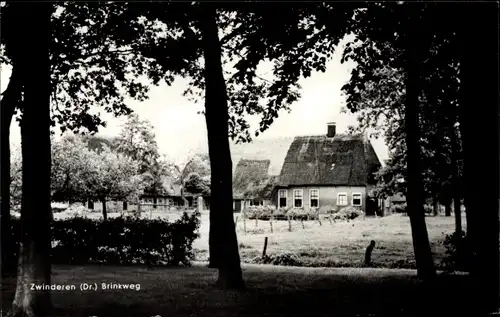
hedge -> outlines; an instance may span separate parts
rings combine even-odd
[[[405,203],[401,204],[395,204],[390,207],[390,212],[393,213],[406,213],[407,205],[408,204]],[[424,210],[425,214],[432,214],[433,212],[433,208],[431,205],[425,204],[424,206]]]
[[[268,206],[248,207],[245,211],[245,216],[249,219],[269,220],[271,217],[275,220],[287,220],[289,216],[293,220],[317,220],[320,214],[325,214],[332,215],[333,219],[343,220],[347,219],[352,220],[364,214],[360,209],[353,207],[345,207],[339,209],[328,205],[317,208],[304,207],[300,208],[293,207],[289,208],[276,208],[273,206]]]
[[[199,214],[195,213],[191,215],[184,213],[181,218],[173,222],[160,219],[140,219],[130,216],[113,218],[106,220],[94,219],[78,216],[71,218],[52,221],[51,225],[52,241],[51,260],[52,264],[126,264],[170,265],[175,266],[181,264],[189,266],[194,257],[192,245],[195,239],[199,237],[198,230],[200,223]],[[12,238],[17,244],[16,253],[18,252],[21,233],[20,228],[20,219],[12,217]]]

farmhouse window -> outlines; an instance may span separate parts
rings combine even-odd
[[[352,205],[355,206],[361,206],[362,204],[362,194],[360,193],[353,193],[352,198]]]
[[[310,192],[310,207],[319,207],[319,190],[317,189],[311,189]]]
[[[337,205],[340,206],[347,206],[347,193],[338,193],[337,196]]]
[[[279,207],[282,208],[286,208],[287,206],[287,190],[285,189],[280,189],[278,193],[279,199]]]
[[[128,205],[127,201],[123,201],[123,210],[127,210],[128,209]]]
[[[250,206],[263,206],[263,201],[261,200],[250,200]]]
[[[293,191],[294,203],[294,207],[300,208],[303,207],[303,190],[301,189],[296,189]]]

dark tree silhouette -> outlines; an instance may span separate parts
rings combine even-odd
[[[49,316],[51,308],[50,291],[35,291],[30,288],[32,283],[39,285],[50,284],[51,276],[50,253],[51,244],[50,225],[51,218],[50,195],[51,156],[50,135],[50,99],[51,91],[49,49],[51,37],[50,19],[54,6],[50,3],[30,3],[24,4],[20,16],[25,21],[30,21],[29,25],[18,27],[19,36],[26,42],[26,50],[22,55],[23,68],[30,71],[23,76],[24,86],[24,92],[23,115],[21,123],[21,128],[23,163],[23,179],[21,209],[21,221],[22,231],[16,291],[12,309],[11,316]]]
[[[498,177],[499,173],[498,104],[498,3],[480,3],[468,4],[462,3],[457,5],[453,27],[459,32],[459,43],[458,50],[460,61],[460,129],[464,154],[464,185],[467,226],[467,235],[472,246],[471,275],[476,283],[472,293],[476,296],[473,300],[479,312],[490,313],[498,310],[499,304],[499,198]],[[479,155],[484,150],[484,145],[478,140],[488,134],[489,152]],[[482,41],[475,40],[478,33],[482,35]],[[492,184],[487,186],[479,186],[479,184]]]
[[[205,113],[208,135],[212,190],[211,195],[210,230],[213,234],[211,243],[219,246],[214,251],[216,262],[214,263],[219,270],[219,274],[217,284],[222,287],[240,289],[244,287],[235,227],[234,223],[232,205],[232,165],[230,152],[228,122],[229,118],[226,89],[221,60],[221,50],[218,32],[216,9],[212,3],[200,7],[200,28],[202,32],[202,45],[205,61]]]

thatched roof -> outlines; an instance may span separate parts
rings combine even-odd
[[[268,171],[269,175],[279,175],[288,150],[294,138],[292,137],[282,137],[264,138],[260,136],[249,143],[231,144],[231,156],[233,164],[233,173],[235,172],[236,166],[241,159],[254,160],[270,160],[270,165]]]
[[[233,197],[237,199],[241,199],[250,184],[262,181],[268,178],[268,172],[270,164],[270,160],[257,160],[241,159],[236,166],[235,171],[233,175]]]
[[[279,186],[304,185],[314,185],[363,186],[369,184],[376,184],[373,174],[382,166],[369,140],[362,135],[337,135],[332,138],[323,135],[321,136],[300,136],[295,138],[290,147],[286,156],[281,172],[279,182]]]

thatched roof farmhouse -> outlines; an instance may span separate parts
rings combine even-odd
[[[278,203],[280,207],[319,207],[328,205],[339,208],[349,206],[353,206],[366,210],[367,199],[366,195],[371,187],[375,185],[374,173],[381,167],[381,163],[376,154],[368,138],[363,135],[348,135],[336,134],[334,123],[328,123],[327,135],[309,136],[299,136],[295,138],[289,148],[282,167],[277,187],[278,193]]]

